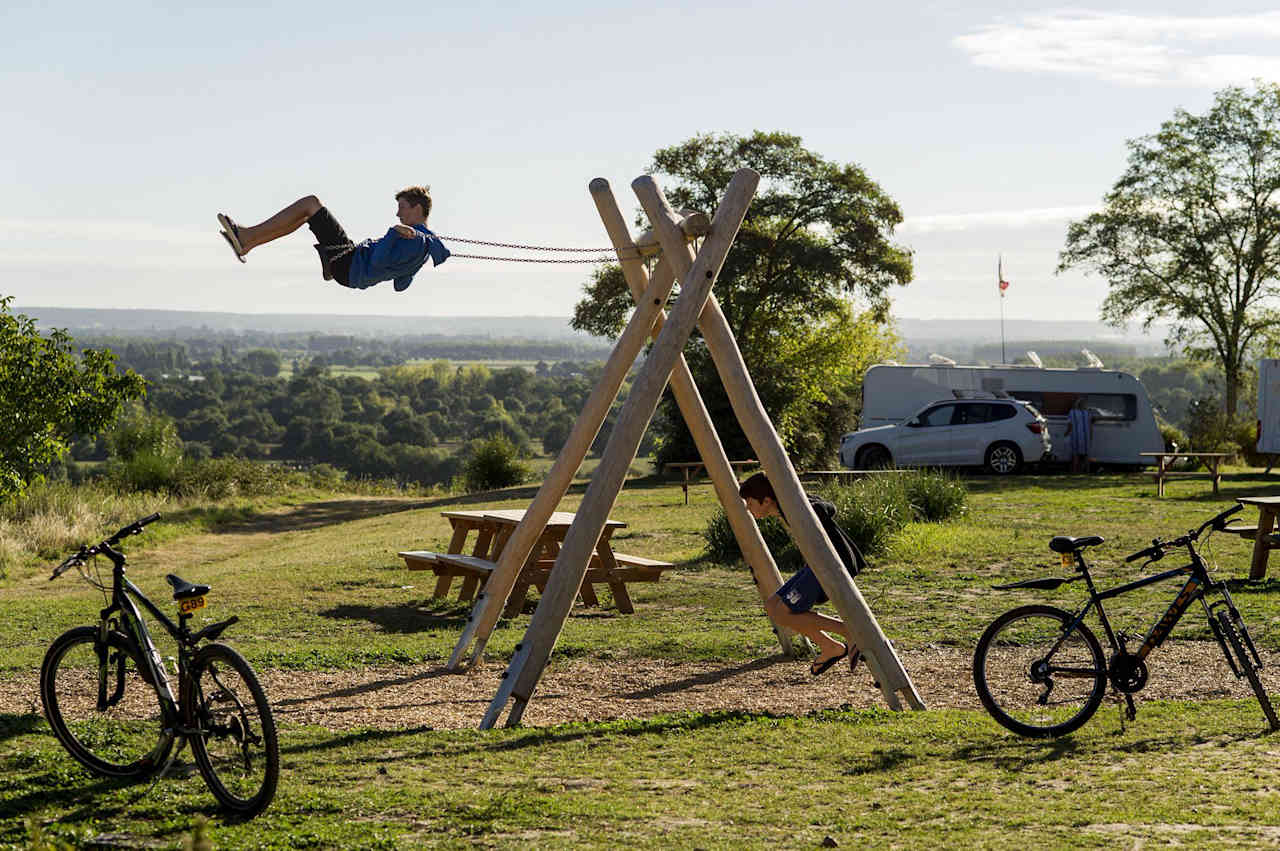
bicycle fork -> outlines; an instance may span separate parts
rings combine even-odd
[[[1219,589],[1224,597],[1210,604],[1201,598],[1213,634],[1222,651],[1235,678],[1239,679],[1245,677],[1245,671],[1241,670],[1225,636],[1214,615],[1214,609],[1224,606],[1256,669],[1264,667],[1244,621],[1225,587]]]

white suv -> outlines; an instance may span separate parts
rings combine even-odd
[[[993,473],[1008,474],[1016,472],[1026,463],[1035,463],[1048,456],[1051,446],[1046,421],[1029,403],[1010,399],[954,399],[932,403],[899,424],[875,427],[846,434],[842,439],[840,451],[841,464],[852,469],[870,469],[889,466],[983,466]]]

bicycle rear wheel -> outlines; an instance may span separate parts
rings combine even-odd
[[[97,775],[135,779],[151,774],[163,764],[175,740],[166,731],[159,695],[140,673],[144,669],[134,645],[118,634],[110,633],[104,648],[105,664],[99,654],[99,626],[82,626],[64,633],[51,644],[41,667],[40,690],[45,715],[57,739],[76,760]],[[105,701],[100,703],[99,676],[105,676]]]
[[[1234,620],[1227,611],[1219,609],[1214,616],[1217,622],[1219,634],[1225,641],[1223,648],[1228,655],[1227,661],[1238,677],[1242,676],[1247,679],[1267,719],[1272,731],[1280,730],[1280,722],[1258,673],[1252,656],[1245,647]],[[1235,664],[1231,664],[1231,654],[1235,657]]]
[[[1067,631],[1074,617],[1065,611],[1046,605],[1031,605],[1014,609],[998,617],[985,631],[974,652],[973,671],[975,687],[985,708],[999,724],[1020,735],[1031,737],[1055,737],[1075,731],[1095,713],[1106,694],[1107,667],[1102,648],[1093,633],[1082,623]]]
[[[269,703],[252,669],[239,653],[226,645],[209,644],[197,653],[192,666],[191,686],[184,699],[187,716],[201,732],[190,739],[197,765],[212,793],[224,807],[242,815],[255,815],[267,807],[274,796],[278,780],[279,758],[276,731]]]

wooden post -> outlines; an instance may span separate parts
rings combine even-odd
[[[738,481],[682,353],[677,359],[670,377],[670,388],[688,428],[744,557],[752,572],[754,581],[763,601],[768,599],[782,583],[782,578],[757,526],[738,494]],[[626,224],[607,181],[599,177],[590,183],[589,189],[618,257],[630,258],[635,254]],[[622,262],[622,270],[635,299],[640,304],[646,290],[643,264],[636,259]],[[782,652],[794,658],[799,651],[791,631],[773,624]],[[691,232],[695,224],[707,223],[705,217],[700,221],[687,214],[681,224],[681,231],[685,238],[698,234]],[[655,338],[665,324],[665,312],[659,312],[653,331]],[[690,470],[683,467],[685,500],[687,504]],[[708,305],[716,300],[711,294]]]
[[[708,302],[699,326],[720,375],[734,411],[776,493],[798,548],[838,611],[875,677],[891,710],[901,709],[898,693],[902,692],[913,709],[925,708],[908,675],[866,603],[835,552],[805,496],[796,473],[759,398],[725,318],[715,302]],[[663,255],[682,282],[700,273],[698,261],[691,259],[676,218],[653,178],[646,175],[633,182],[633,187],[663,247]]]
[[[515,700],[508,716],[507,726],[516,726],[538,682],[587,569],[589,562],[660,396],[693,329],[740,226],[759,179],[756,172],[743,168],[733,176],[713,222],[712,228],[688,274],[683,276],[682,293],[636,378],[579,509],[565,539],[530,624],[481,723],[481,729],[492,728],[511,697]]]
[[[521,521],[513,532],[472,612],[446,667],[452,671],[459,670],[460,661],[474,638],[475,645],[468,667],[480,659],[487,641],[500,616],[521,569],[537,542],[547,522],[563,497],[606,417],[623,381],[648,338],[654,322],[669,296],[674,280],[668,264],[660,263],[636,310],[606,363],[603,373],[577,418],[569,436]],[[641,262],[619,256],[625,262]]]

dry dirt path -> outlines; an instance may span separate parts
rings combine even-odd
[[[863,665],[852,675],[841,665],[818,678],[810,677],[806,664],[775,657],[742,663],[671,663],[650,659],[560,662],[549,668],[525,713],[524,726],[545,726],[566,722],[643,718],[678,711],[748,711],[798,715],[818,709],[884,707],[884,702]],[[319,725],[334,730],[371,727],[385,729],[428,727],[438,729],[474,729],[490,703],[505,665],[492,661],[480,669],[460,675],[447,674],[439,664],[321,672],[262,671],[262,679],[279,721]],[[1161,698],[1197,700],[1252,697],[1247,684],[1231,677],[1216,643],[1187,641],[1168,644],[1151,656],[1151,680],[1138,701]],[[970,651],[941,647],[902,651],[902,659],[925,703],[932,708],[980,709],[970,674]],[[0,678],[0,713],[39,712],[37,673]],[[1280,654],[1263,654],[1270,666],[1280,664]]]

